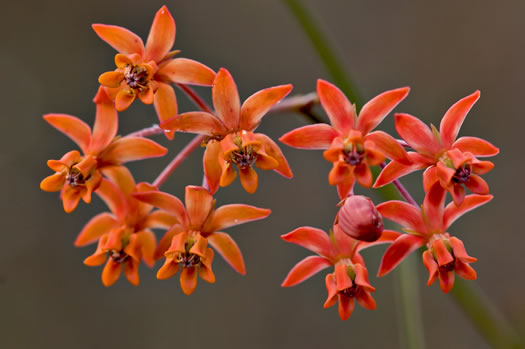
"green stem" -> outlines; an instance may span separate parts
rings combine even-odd
[[[357,91],[350,79],[348,79],[341,63],[338,59],[335,53],[324,34],[320,29],[314,18],[306,7],[302,4],[300,0],[282,0],[299,23],[320,57],[322,61],[335,83],[345,94],[351,101],[362,106],[362,101],[356,91]]]
[[[494,348],[505,348],[514,349],[525,348],[525,345],[514,330],[506,320],[501,313],[490,301],[475,281],[467,281],[460,278],[456,278],[451,294],[458,305],[480,332]]]

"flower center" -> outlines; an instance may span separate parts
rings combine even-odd
[[[441,266],[439,266],[439,268],[441,271],[445,271],[447,272],[455,270],[455,256],[453,260],[453,261],[448,263]]]
[[[243,169],[249,167],[253,165],[257,159],[257,153],[253,150],[252,146],[248,146],[243,148],[239,148],[239,150],[231,152],[230,155],[230,162],[237,165],[239,168]]]
[[[342,295],[349,298],[353,297],[357,294],[359,290],[359,286],[358,285],[354,283],[355,284],[351,287],[344,289],[338,292]]]
[[[452,179],[454,182],[459,183],[461,184],[466,182],[469,178],[471,174],[471,169],[470,165],[466,164],[457,169]]]
[[[109,256],[113,259],[114,262],[121,264],[125,262],[129,257],[129,255],[122,250],[118,251],[114,250],[109,250],[108,252]]]
[[[353,149],[348,150],[344,149],[343,151],[343,155],[345,162],[353,166],[359,165],[362,161],[364,158],[365,154],[364,149],[360,148],[362,147],[355,146],[351,148]]]
[[[66,176],[66,183],[71,186],[73,187],[77,187],[84,186],[86,181],[90,177],[84,178],[84,177],[80,171],[72,167]]]
[[[184,268],[195,267],[200,266],[201,262],[200,256],[197,255],[192,253],[186,252],[182,252],[184,253],[178,253],[176,256],[175,260],[180,266]]]
[[[142,91],[148,88],[149,76],[147,69],[141,66],[137,66],[127,65],[124,70],[124,79],[126,83],[130,88],[135,89]]]

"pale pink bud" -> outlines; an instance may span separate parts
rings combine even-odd
[[[338,213],[337,219],[339,226],[344,233],[355,239],[363,241],[370,242],[377,240],[380,236],[383,230],[383,222],[382,217],[371,200],[371,199],[365,196],[357,195],[350,195],[344,202]]]

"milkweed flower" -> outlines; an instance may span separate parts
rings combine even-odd
[[[409,88],[407,87],[387,91],[377,96],[364,105],[358,117],[355,108],[340,89],[326,81],[319,79],[317,83],[317,91],[322,106],[329,118],[331,125],[323,124],[308,125],[291,131],[282,136],[279,140],[292,147],[304,149],[326,149],[323,154],[325,159],[333,163],[333,167],[329,175],[329,184],[337,186],[339,197],[343,200],[351,191],[356,181],[364,187],[371,187],[373,179],[370,166],[378,165],[384,161],[386,157],[396,160],[404,164],[410,165],[411,161],[403,147],[391,136],[382,131],[370,132],[409,94]]]
[[[495,166],[492,162],[478,160],[477,157],[493,156],[499,154],[499,149],[485,140],[475,137],[463,137],[456,139],[460,128],[470,110],[480,97],[480,91],[476,92],[460,100],[450,107],[441,120],[439,132],[434,126],[430,128],[417,118],[408,114],[395,114],[395,126],[397,131],[401,136],[416,152],[410,152],[409,155],[413,162],[412,164],[401,163],[395,159],[384,168],[373,187],[381,187],[400,177],[420,169],[426,169],[423,176],[425,191],[429,190],[432,185],[437,182],[450,193],[455,203],[459,205],[463,202],[465,195],[465,186],[474,193],[484,195],[489,193],[489,185],[479,176],[488,172]]]
[[[144,202],[169,212],[177,218],[177,223],[167,231],[157,247],[155,254],[156,258],[165,256],[165,263],[157,272],[157,279],[169,279],[181,270],[180,283],[183,292],[187,295],[192,294],[196,288],[198,274],[205,282],[215,283],[215,278],[211,267],[214,256],[214,252],[208,245],[212,246],[234,270],[243,275],[246,273],[245,265],[240,249],[230,235],[221,231],[229,227],[264,218],[271,214],[270,210],[242,204],[230,204],[215,209],[215,201],[207,189],[196,186],[187,186],[185,190],[185,206],[177,197],[158,191],[142,192],[134,193],[135,197]]]
[[[118,111],[126,110],[137,97],[145,104],[154,104],[158,117],[161,122],[178,114],[177,102],[175,92],[169,83],[176,83],[207,86],[211,85],[215,77],[215,72],[206,66],[196,61],[184,58],[173,58],[179,51],[170,51],[175,41],[176,27],[175,22],[167,7],[163,6],[156,14],[152,24],[146,44],[134,33],[120,26],[100,24],[93,24],[92,27],[98,36],[119,52],[115,57],[116,70],[104,73],[98,78],[101,85],[108,87],[115,100],[115,104]],[[166,135],[171,138],[173,133]]]
[[[138,268],[142,259],[149,267],[153,267],[155,261],[154,254],[156,246],[156,238],[151,229],[156,228],[168,229],[178,222],[175,216],[165,211],[160,210],[152,211],[153,207],[136,199],[132,194],[135,193],[155,190],[158,188],[146,183],[140,183],[136,184],[131,174],[127,168],[120,166],[106,167],[103,172],[110,180],[104,178],[96,192],[106,203],[111,211],[98,214],[87,223],[77,237],[74,245],[80,247],[88,245],[98,241],[97,250],[83,261],[88,266],[97,266],[105,264],[101,277],[104,286],[112,286],[119,278],[122,271],[130,283],[136,286],[139,284],[139,277]]]
[[[339,315],[342,320],[348,319],[354,310],[356,300],[364,308],[372,310],[376,308],[376,303],[370,293],[375,292],[375,288],[369,283],[367,270],[360,252],[364,248],[383,243],[387,243],[397,238],[400,234],[386,229],[380,238],[374,242],[369,243],[356,240],[344,233],[337,223],[329,235],[322,230],[311,227],[301,227],[280,237],[285,241],[299,245],[317,254],[316,256],[310,256],[297,263],[288,274],[281,286],[290,287],[299,284],[321,271],[331,266],[335,267],[334,272],[327,275],[325,279],[328,296],[323,308],[328,308],[339,302],[338,309]]]
[[[115,138],[118,127],[118,116],[113,104],[102,87],[95,98],[96,114],[93,130],[84,122],[75,116],[64,114],[47,114],[43,116],[44,120],[67,136],[76,143],[82,152],[75,150],[68,152],[59,160],[50,160],[46,163],[56,173],[44,179],[40,184],[41,189],[48,192],[54,192],[59,191],[65,212],[70,213],[75,209],[81,199],[87,203],[91,203],[91,194],[100,185],[102,178],[101,169],[108,166],[120,165],[130,161],[162,156],[166,154],[167,149],[148,139],[137,137],[131,137]]]
[[[469,265],[477,260],[467,254],[462,241],[447,232],[448,228],[462,215],[492,200],[492,195],[467,195],[461,204],[457,205],[452,202],[445,207],[445,200],[446,192],[437,181],[426,194],[423,204],[420,208],[401,201],[390,201],[379,204],[377,208],[381,215],[403,226],[407,234],[400,235],[385,252],[380,265],[378,276],[384,276],[392,270],[408,255],[422,246],[426,246],[427,250],[423,253],[423,262],[429,272],[429,278],[426,285],[430,285],[439,277],[441,290],[447,294],[454,285],[454,273],[466,279],[477,279],[476,271]]]
[[[293,174],[284,156],[276,143],[263,133],[253,133],[269,109],[285,97],[292,90],[292,85],[282,85],[261,90],[250,96],[241,106],[237,87],[230,73],[222,67],[218,73],[212,88],[213,104],[217,115],[201,112],[192,112],[181,114],[164,122],[160,126],[164,129],[170,131],[179,131],[200,134],[208,136],[203,162],[205,174],[211,193],[215,193],[219,186],[224,187],[230,185],[237,176],[234,167],[238,168],[241,184],[247,192],[254,193],[258,185],[258,173],[253,169],[254,165],[264,170],[272,170],[288,178],[292,178]]]

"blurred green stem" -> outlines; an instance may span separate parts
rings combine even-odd
[[[457,303],[472,323],[494,348],[524,348],[518,336],[498,310],[484,294],[475,282],[466,282],[458,277],[451,293]],[[301,0],[282,0],[296,19],[316,50],[335,83],[346,95],[351,101],[362,107],[362,101],[359,97],[354,87],[344,71],[343,66],[338,59],[332,47],[306,6],[302,4]],[[399,301],[401,306],[403,329],[403,335],[405,339],[404,348],[424,348],[424,342],[419,295],[419,285],[415,263],[417,262],[415,256],[411,256],[399,266],[396,284],[400,295]],[[381,195],[387,200],[397,199],[399,195],[390,184],[385,190],[380,190]],[[377,175],[377,170],[373,173]]]

